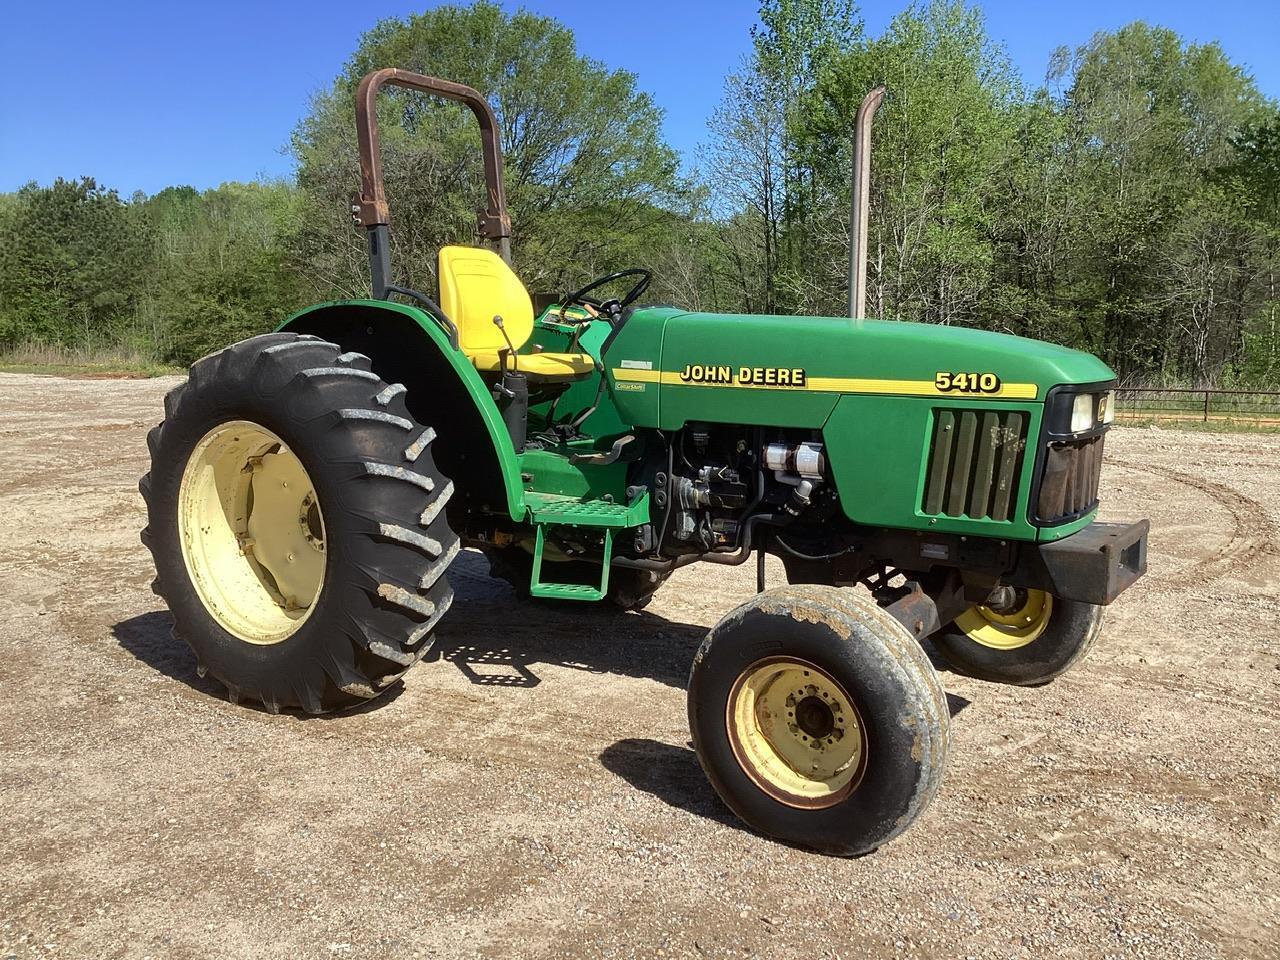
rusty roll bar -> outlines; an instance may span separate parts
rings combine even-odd
[[[851,243],[848,277],[848,310],[851,318],[862,319],[865,313],[870,176],[871,131],[873,118],[886,93],[885,86],[878,86],[869,92],[860,104],[856,116],[853,140],[853,178],[851,196],[850,225]]]
[[[384,188],[376,107],[377,94],[383,86],[389,84],[425,92],[466,105],[476,117],[480,126],[485,179],[488,197],[487,206],[478,213],[479,236],[496,243],[503,260],[510,261],[510,220],[506,208],[501,149],[496,118],[490,105],[479,92],[468,86],[395,68],[385,68],[367,74],[360,82],[356,96],[356,121],[362,189],[351,205],[353,220],[368,231],[369,253],[374,299],[385,299],[391,276],[389,248],[389,211]]]

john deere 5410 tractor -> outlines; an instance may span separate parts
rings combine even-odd
[[[1049,681],[1081,658],[1100,630],[1103,609],[1144,572],[1147,525],[1095,522],[1104,437],[1113,414],[1114,373],[1094,356],[1042,343],[967,329],[841,318],[720,315],[641,303],[650,272],[627,268],[594,281],[539,311],[508,263],[509,237],[495,115],[474,89],[389,68],[366,76],[356,99],[363,188],[352,213],[368,234],[373,297],[318,305],[288,318],[276,332],[237,343],[199,361],[166,400],[164,421],[150,433],[151,469],[141,483],[159,592],[201,665],[239,699],[319,714],[377,697],[427,653],[452,600],[447,571],[462,547],[477,548],[528,597],[641,607],[676,568],[697,561],[730,565],[771,554],[781,559],[792,587],[761,592],[720,620],[695,654],[687,693],[692,739],[706,773],[724,802],[753,828],[790,842],[841,855],[865,852],[896,836],[925,809],[938,788],[948,750],[948,703],[920,643],[927,638],[956,669],[989,680],[1032,685]],[[437,297],[393,285],[374,101],[385,83],[425,91],[466,104],[480,121],[489,198],[478,224],[484,246],[440,249]]]

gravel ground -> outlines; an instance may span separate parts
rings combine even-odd
[[[1044,689],[1008,688],[941,673],[952,702],[952,760],[939,799],[906,835],[871,856],[847,862],[798,851],[748,833],[718,803],[688,746],[683,683],[703,632],[754,589],[751,568],[683,568],[644,613],[618,616],[521,607],[476,554],[463,553],[455,579],[459,599],[439,634],[440,659],[419,666],[393,695],[350,715],[306,719],[229,705],[219,684],[197,678],[192,654],[169,636],[169,616],[152,593],[136,480],[146,467],[145,430],[161,416],[161,396],[175,381],[89,381],[0,374],[0,685],[0,957],[234,957],[1280,957],[1280,612],[1280,436],[1117,429],[1108,442],[1104,517],[1152,519],[1150,573],[1112,608],[1102,637],[1083,666]]]

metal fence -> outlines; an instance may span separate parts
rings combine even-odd
[[[1121,388],[1117,395],[1116,421],[1148,423],[1160,421],[1215,423],[1280,429],[1280,392],[1175,388],[1131,388]]]

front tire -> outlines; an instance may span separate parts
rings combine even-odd
[[[940,784],[948,751],[949,715],[945,694],[919,645],[900,624],[869,599],[830,586],[779,588],[759,595],[728,614],[708,635],[694,661],[689,686],[688,707],[693,742],[703,769],[722,800],[750,827],[783,841],[830,854],[848,856],[867,853],[897,836],[927,808]]]
[[[1043,685],[1064,673],[1084,658],[1100,632],[1103,619],[1103,606],[1054,597],[1043,591],[1018,589],[1011,604],[1003,608],[974,605],[932,639],[934,644],[948,662],[962,673],[991,682],[1028,686]]]
[[[282,333],[248,339],[194,364],[188,380],[165,399],[165,420],[148,435],[152,469],[139,483],[149,518],[142,539],[152,552],[158,574],[152,588],[169,604],[176,633],[192,647],[201,669],[225,683],[231,699],[254,698],[272,712],[295,707],[315,714],[356,704],[383,693],[429,650],[434,628],[453,600],[445,572],[459,548],[444,513],[453,485],[437,472],[429,448],[434,432],[413,419],[404,404],[404,386],[387,384],[371,371],[368,358],[310,336]]]

